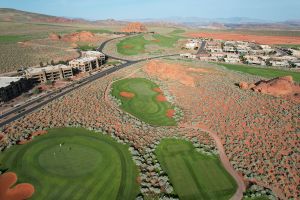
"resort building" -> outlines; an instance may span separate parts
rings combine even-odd
[[[60,64],[61,65],[49,66],[41,68],[30,68],[25,70],[25,76],[27,79],[31,79],[34,83],[44,83],[48,81],[54,81],[66,78],[70,78],[73,77],[73,70],[71,66],[68,66]]]
[[[79,70],[83,72],[87,72],[91,71],[96,68],[100,68],[100,66],[104,63],[105,59],[105,54],[102,53],[97,51],[84,51],[80,53],[82,53],[82,57],[71,61],[69,63],[70,66]]]
[[[20,95],[24,92],[30,89],[32,85],[30,81],[22,77],[0,77],[0,102],[5,102],[10,100]]]

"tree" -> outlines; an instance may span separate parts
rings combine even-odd
[[[40,62],[39,66],[40,64],[40,68],[41,67],[45,66],[43,64],[43,62]]]
[[[51,61],[51,65],[55,65],[54,61],[52,59]]]
[[[39,94],[41,92],[40,88],[36,88],[35,89],[34,88],[32,92],[34,93],[32,94]]]

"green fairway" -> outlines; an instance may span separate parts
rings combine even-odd
[[[54,199],[92,199],[90,200],[99,199],[109,200],[116,199],[134,199],[139,192],[138,186],[136,182],[137,173],[137,169],[132,160],[127,145],[123,145],[116,142],[108,136],[107,136],[80,128],[62,128],[58,129],[51,129],[48,134],[33,139],[30,143],[23,145],[16,145],[1,153],[0,158],[1,168],[8,168],[8,171],[16,172],[19,182],[25,182],[33,184],[35,188],[35,192],[32,199],[45,199],[49,200]]]
[[[121,106],[122,109],[149,124],[154,125],[167,126],[171,126],[176,125],[176,121],[172,118],[167,117],[166,114],[168,109],[172,109],[174,107],[170,103],[166,101],[162,102],[157,101],[156,98],[160,93],[153,91],[154,88],[158,88],[158,85],[149,80],[142,78],[134,78],[132,79],[125,79],[115,82],[112,87],[113,88],[112,93],[113,96],[121,100],[122,105]],[[120,92],[129,92],[134,94],[135,96],[131,99],[124,97],[120,96]]]
[[[289,76],[289,75],[293,77],[294,81],[299,82],[300,82],[300,73],[291,71],[277,69],[269,68],[255,67],[247,65],[229,64],[218,64],[225,67],[228,69],[241,72],[247,73],[253,75],[261,76],[267,78],[273,78],[283,76]]]
[[[180,200],[211,200],[209,199],[225,200],[229,199],[236,192],[237,185],[232,177],[227,172],[222,165],[218,157],[204,155],[196,151],[191,142],[183,140],[171,139],[163,139],[155,151],[155,152],[160,163],[164,171],[166,171],[174,187],[176,195],[178,193]]]
[[[124,39],[120,41],[117,45],[117,49],[118,53],[125,55],[136,55],[140,54],[145,53],[146,49],[146,45],[156,45],[159,47],[170,48],[174,47],[175,43],[182,37],[175,34],[179,33],[177,31],[173,33],[165,36],[163,35],[157,34],[153,34],[153,36],[154,40],[146,40],[143,35],[139,35]]]

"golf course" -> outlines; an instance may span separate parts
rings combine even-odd
[[[35,192],[32,199],[49,199],[79,199],[134,199],[139,192],[138,184],[136,182],[136,178],[138,173],[137,168],[131,158],[127,145],[123,145],[116,142],[108,136],[81,128],[59,128],[57,129],[50,129],[47,134],[35,138],[30,142],[26,144],[13,146],[0,154],[0,167],[9,171],[14,172],[18,175],[18,182],[24,182],[32,184],[35,188]]]
[[[155,152],[162,167],[167,173],[175,190],[181,200],[211,200],[209,199],[228,200],[236,192],[237,185],[232,177],[227,172],[222,165],[218,157],[205,155],[196,151],[191,142],[175,139],[163,139],[156,149]]]
[[[149,40],[145,39],[143,35],[139,35],[127,38],[120,41],[117,45],[117,52],[123,55],[127,55],[130,56],[145,53],[146,49],[146,45],[157,45],[157,47],[162,48],[172,48],[180,38],[183,38],[181,36],[175,35],[179,32],[175,32],[167,35],[156,34],[152,34],[153,40]]]
[[[160,91],[156,91],[155,89],[159,89],[158,85],[147,79],[141,78],[132,78],[130,79],[124,79],[113,83],[112,88],[112,95],[121,101],[121,108],[125,111],[129,113],[143,121],[152,125],[159,126],[173,126],[177,124],[173,117],[167,116],[168,111],[172,111],[173,107],[171,103],[168,102]],[[121,95],[125,93],[130,95],[129,96]],[[162,99],[157,98],[162,96]]]

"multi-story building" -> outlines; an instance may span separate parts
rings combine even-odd
[[[96,68],[100,68],[100,66],[104,63],[105,59],[105,55],[103,53],[96,51],[87,51],[83,52],[80,53],[82,53],[82,57],[71,61],[69,63],[70,66],[79,70],[83,72],[89,72]]]
[[[30,68],[25,70],[25,76],[27,79],[31,79],[34,83],[44,83],[48,81],[54,81],[66,78],[70,78],[73,77],[73,70],[71,66],[62,65],[60,64],[61,65],[49,66],[41,68]]]
[[[0,102],[5,102],[10,100],[20,95],[24,92],[30,89],[32,85],[31,82],[23,77],[0,77]]]

